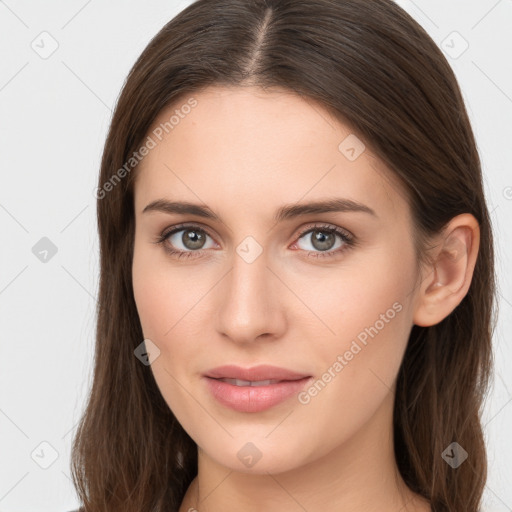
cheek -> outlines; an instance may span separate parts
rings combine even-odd
[[[317,338],[314,349],[309,355],[316,363],[316,379],[300,398],[303,409],[299,409],[300,414],[314,422],[314,430],[323,432],[322,446],[325,450],[351,437],[365,425],[380,408],[392,406],[390,394],[397,376],[407,343],[411,322],[406,295],[408,291],[406,282],[396,278],[401,272],[391,273],[392,265],[377,271],[366,271],[363,278],[355,272],[351,279],[338,284],[338,292],[324,311],[337,335]],[[310,458],[318,456],[316,447],[312,446]],[[287,436],[283,433],[283,443]]]
[[[165,342],[165,338],[170,338],[174,326],[187,312],[186,306],[194,299],[187,296],[193,294],[190,285],[190,277],[183,272],[176,271],[167,263],[160,247],[143,247],[135,242],[132,270],[133,290],[134,296],[144,336],[155,341]]]
[[[334,334],[317,340],[315,354],[323,364],[318,370],[321,380],[329,383],[324,389],[320,383],[322,397],[317,403],[325,401],[324,406],[331,401],[344,403],[348,410],[359,410],[365,403],[369,411],[376,406],[389,390],[397,375],[406,347],[412,323],[412,305],[413,295],[410,293],[416,276],[413,256],[398,261],[390,250],[387,255],[382,251],[373,262],[367,261],[365,265],[346,273],[332,283],[331,293],[321,301],[323,306],[320,316],[326,320]],[[329,370],[337,376],[330,378]]]
[[[172,311],[171,306],[172,298],[169,291],[166,292],[155,272],[148,268],[150,266],[142,262],[142,258],[138,258],[134,254],[133,275],[133,287],[134,297],[142,328],[145,338],[153,339],[161,337],[162,333],[166,330],[164,326],[166,322],[166,311]]]
[[[332,347],[332,340],[339,340],[334,349],[339,350],[348,349],[352,340],[357,339],[363,343],[367,340],[377,339],[388,340],[392,344],[401,344],[400,338],[406,337],[412,321],[410,307],[414,297],[411,292],[416,276],[413,256],[398,260],[392,250],[378,252],[337,275],[332,273],[329,282],[325,281],[324,294],[309,294],[310,303],[315,305],[315,310],[329,328],[332,336],[325,336],[326,345]]]
[[[185,382],[184,373],[187,367],[184,361],[193,361],[197,354],[197,349],[193,343],[197,335],[190,331],[191,325],[196,325],[196,322],[188,322],[194,313],[193,307],[198,301],[197,294],[190,285],[190,276],[185,272],[173,271],[172,267],[154,252],[139,249],[135,245],[132,274],[134,297],[144,337],[156,344],[160,351],[160,356],[153,361],[150,367],[158,387],[165,401],[173,412],[181,412],[180,418],[197,415],[197,410],[182,397],[183,391],[178,383]]]
[[[170,398],[180,396],[180,389],[176,382],[184,382],[188,377],[187,372],[191,371],[201,351],[199,344],[204,338],[205,317],[203,310],[209,286],[205,276],[200,276],[172,265],[159,250],[152,248],[139,248],[135,245],[132,273],[134,297],[144,337],[156,344],[160,351],[160,356],[150,366],[162,394],[171,407]]]

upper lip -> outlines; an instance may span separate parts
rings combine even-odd
[[[225,378],[242,380],[254,382],[254,381],[275,380],[284,381],[299,380],[310,376],[309,375],[292,371],[287,369],[269,365],[260,365],[249,368],[244,368],[234,365],[224,365],[208,370],[204,375],[207,377],[219,379]]]

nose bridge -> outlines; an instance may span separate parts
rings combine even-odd
[[[277,334],[281,324],[279,320],[280,310],[278,303],[276,284],[276,278],[269,268],[268,254],[260,244],[252,237],[246,237],[235,249],[232,260],[232,268],[224,281],[218,319],[219,323],[218,327],[219,331],[227,335],[235,341],[250,341],[263,334]]]

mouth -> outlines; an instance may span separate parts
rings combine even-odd
[[[232,378],[216,378],[204,376],[203,380],[205,384],[206,391],[222,406],[239,412],[248,413],[258,413],[287,402],[293,397],[298,395],[314,378],[308,376],[291,380],[268,379],[262,380],[247,380]]]
[[[267,386],[278,383],[283,382],[291,382],[293,381],[279,380],[274,379],[270,380],[252,381],[236,379],[232,378],[216,378],[216,380],[240,387],[247,387],[251,386],[252,387]]]

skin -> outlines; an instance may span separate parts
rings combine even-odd
[[[413,324],[428,326],[440,322],[460,303],[469,288],[478,250],[479,236],[478,222],[468,213],[454,218],[436,240],[429,265],[419,267],[413,244],[414,225],[404,189],[368,148],[352,162],[337,147],[353,130],[333,118],[318,104],[287,91],[212,86],[192,96],[199,102],[141,162],[135,184],[136,227],[133,266],[133,288],[144,336],[158,346],[161,354],[150,364],[160,392],[183,427],[198,445],[198,474],[190,486],[179,511],[309,511],[430,511],[429,503],[410,491],[398,474],[393,451],[392,414],[396,378]],[[365,345],[307,405],[294,397],[261,413],[239,413],[220,404],[208,392],[200,375],[213,367],[231,363],[249,367],[266,362],[320,378],[366,327],[373,326],[396,302],[402,309]],[[376,216],[363,212],[338,212],[311,214],[275,223],[271,217],[280,206],[336,197],[354,200],[374,209]],[[208,231],[203,249],[183,245],[181,232],[166,241],[177,250],[202,252],[189,259],[172,257],[155,240],[165,229],[187,222]],[[358,243],[333,257],[322,257],[322,246],[314,245],[308,229],[323,223],[349,231]],[[145,206],[158,198],[208,205],[223,221],[156,211],[142,213]],[[248,235],[254,238],[264,251],[250,264],[235,251]],[[250,441],[262,453],[261,459],[249,469],[236,455]],[[160,113],[152,128],[168,119],[186,100]],[[342,247],[343,241],[337,238],[326,250],[332,252]]]

